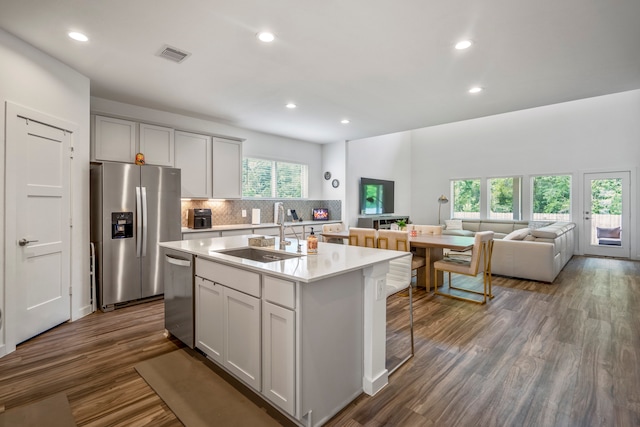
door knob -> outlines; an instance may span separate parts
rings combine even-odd
[[[28,240],[25,238],[23,238],[18,241],[18,242],[20,246],[25,246],[30,243],[34,242],[38,242],[38,240]]]

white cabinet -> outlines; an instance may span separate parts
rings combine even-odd
[[[264,275],[263,280],[262,337],[263,371],[263,385],[262,392],[264,396],[291,415],[295,415],[295,391],[296,371],[295,354],[296,348],[295,305],[295,283],[282,279]]]
[[[268,399],[290,414],[294,416],[295,405],[295,311],[263,301],[262,329],[263,333],[263,385],[262,392]]]
[[[171,128],[142,123],[139,123],[139,148],[138,152],[143,153],[145,157],[145,163],[151,165],[166,166],[173,167],[175,163],[174,160],[174,130]]]
[[[91,150],[91,160],[98,161],[111,161],[133,163],[137,152],[136,136],[137,124],[136,122],[108,117],[98,116],[94,116]]]
[[[175,167],[181,169],[181,197],[186,198],[201,198],[208,199],[212,198],[212,145],[210,136],[191,133],[180,131],[175,131]]]
[[[219,199],[238,199],[242,197],[242,142],[214,137],[212,141],[212,159],[213,163],[212,168],[213,179],[212,184],[212,198]]]
[[[128,163],[134,163],[137,152],[145,154],[145,164],[174,167],[174,129],[166,127],[153,125],[115,118],[96,115],[94,119],[92,134],[92,147],[91,160],[98,161],[112,161]]]
[[[196,299],[196,347],[203,351],[207,355],[219,363],[223,364],[223,322],[224,316],[223,301],[223,286],[202,278],[195,276]]]
[[[206,354],[251,387],[260,393],[262,380],[261,367],[261,319],[260,276],[255,273],[202,259],[196,257],[196,346]]]
[[[223,365],[230,371],[256,390],[261,391],[260,322],[260,299],[248,295],[224,286],[223,296],[224,317],[223,321],[224,333],[224,360]]]

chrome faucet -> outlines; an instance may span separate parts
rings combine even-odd
[[[284,250],[288,244],[291,244],[285,240],[285,213],[283,204],[278,204],[277,223],[280,227],[279,238],[280,243],[279,246],[280,250]]]

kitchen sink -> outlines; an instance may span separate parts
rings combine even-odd
[[[235,249],[218,251],[218,253],[255,261],[265,263],[280,261],[292,258],[296,258],[302,256],[302,254],[297,254],[264,250],[251,247],[246,248]]]

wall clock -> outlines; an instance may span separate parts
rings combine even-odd
[[[338,188],[340,184],[338,179],[334,179],[332,182],[332,186],[335,188]]]
[[[325,180],[329,180],[331,177],[332,176],[330,172],[328,171],[324,173],[324,176]]]

